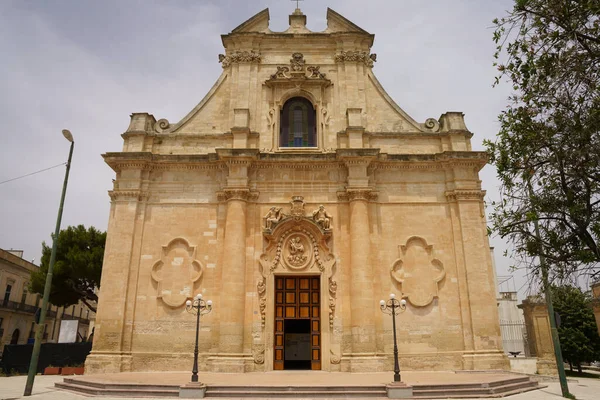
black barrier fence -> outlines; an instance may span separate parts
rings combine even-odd
[[[84,342],[82,343],[46,343],[42,344],[38,364],[38,372],[42,372],[47,367],[51,365],[58,367],[82,365],[90,352],[92,347],[92,342]],[[1,367],[5,374],[19,373],[23,374],[28,372],[29,364],[33,348],[33,343],[26,345],[5,345],[1,362]]]

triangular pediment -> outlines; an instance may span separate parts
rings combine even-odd
[[[269,22],[270,18],[269,14],[269,10],[270,9],[266,8],[253,16],[235,28],[231,33],[254,32],[267,32],[269,29]]]
[[[352,22],[340,14],[328,7],[327,12],[327,32],[349,32],[369,34],[369,33]]]

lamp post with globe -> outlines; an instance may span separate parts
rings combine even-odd
[[[191,380],[193,382],[198,382],[198,346],[199,334],[200,316],[210,313],[212,310],[212,302],[213,301],[209,300],[205,302],[202,298],[202,294],[197,294],[193,300],[187,300],[186,305],[186,311],[192,314],[196,314],[196,331],[195,340],[194,357],[194,361]]]
[[[396,324],[395,317],[400,313],[406,310],[406,300],[403,299],[399,301],[395,298],[395,294],[391,293],[388,301],[382,300],[380,302],[380,309],[385,313],[392,316],[393,326],[394,348],[394,382],[401,382],[400,371],[398,357],[398,352],[396,334]]]

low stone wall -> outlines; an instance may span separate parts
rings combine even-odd
[[[537,370],[537,358],[533,357],[509,357],[510,364],[510,368],[511,372],[527,374],[531,375],[536,374]]]

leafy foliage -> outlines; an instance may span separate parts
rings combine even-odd
[[[581,374],[581,362],[591,362],[600,359],[600,339],[591,305],[591,297],[583,292],[578,288],[571,286],[552,287],[553,301],[555,311],[559,313],[561,317],[561,324],[558,330],[563,357],[571,366],[575,364]]]
[[[106,237],[106,233],[99,231],[93,227],[86,229],[82,224],[75,227],[71,226],[59,232],[56,258],[53,270],[53,276],[49,302],[58,306],[69,306],[75,304],[80,300],[86,304],[92,311],[96,311],[95,305],[98,299],[95,289],[100,287],[100,281]],[[43,294],[52,248],[47,246],[44,241],[40,269],[31,273],[30,291]]]
[[[551,268],[551,278],[568,279],[580,271],[593,274],[599,272],[600,251],[600,4],[597,0],[516,0],[513,10],[505,17],[494,20],[495,28],[494,39],[497,45],[496,65],[500,73],[496,80],[496,85],[507,79],[514,89],[507,107],[499,116],[501,127],[495,142],[485,142],[492,161],[496,165],[502,188],[502,201],[494,204],[494,211],[491,216],[492,229],[513,243],[516,258],[523,260],[544,255]],[[540,225],[539,239],[535,233],[533,223],[536,219]]]

